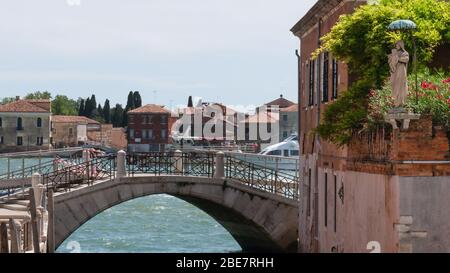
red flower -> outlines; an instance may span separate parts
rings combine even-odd
[[[447,79],[442,81],[444,83],[448,83],[446,84],[450,83],[450,78]]]
[[[421,85],[422,89],[428,89],[428,85],[429,86],[427,82],[425,81],[423,81]]]

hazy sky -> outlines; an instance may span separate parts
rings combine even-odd
[[[276,98],[282,93],[291,100],[297,101],[296,58],[294,52],[300,42],[289,30],[316,1],[311,0],[84,0],[2,0],[0,12],[0,97],[21,95],[38,90],[47,90],[55,94],[63,94],[75,98],[88,96],[95,92],[98,101],[103,103],[105,98],[125,104],[129,90],[140,90],[144,103],[157,103],[172,106],[186,104],[188,96],[201,97],[207,101],[218,101],[234,105],[262,104]]]

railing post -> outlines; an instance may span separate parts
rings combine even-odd
[[[215,168],[214,178],[223,178],[225,177],[225,173],[224,160],[225,157],[223,152],[220,151],[216,153]]]
[[[22,246],[21,237],[21,226],[18,222],[13,219],[9,219],[10,236],[11,248],[11,253],[21,253],[22,251],[21,244]]]
[[[178,174],[183,174],[183,157],[182,159],[183,154],[181,150],[177,150],[174,152],[175,166],[175,173]]]
[[[122,150],[120,150],[117,154],[117,177],[120,178],[124,177],[127,175],[126,172],[126,152]]]
[[[38,211],[36,203],[36,195],[33,187],[29,189],[29,195],[30,207],[31,217],[32,237],[33,247],[34,253],[40,253],[40,239],[39,222],[39,218]]]
[[[55,239],[54,218],[54,194],[53,190],[50,189],[47,194],[48,202],[47,208],[48,214],[47,238],[47,252],[50,253],[54,253],[55,251]]]
[[[83,157],[85,165],[86,170],[85,173],[85,178],[89,184],[90,172],[90,168],[89,164],[90,160],[90,154],[89,150],[85,149],[83,151]],[[70,184],[70,181],[69,182]]]

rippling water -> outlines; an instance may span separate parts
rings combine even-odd
[[[240,252],[241,248],[227,231],[210,216],[185,201],[166,195],[156,195],[132,200],[107,210],[89,221],[72,234],[59,248],[57,252],[66,252],[99,253],[200,253],[204,252],[219,253]]]

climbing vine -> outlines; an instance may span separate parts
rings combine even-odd
[[[322,122],[316,129],[320,136],[338,145],[344,145],[349,142],[354,132],[366,128],[370,119],[368,115],[369,95],[370,90],[381,90],[389,74],[389,67],[387,61],[387,55],[396,40],[403,39],[407,48],[412,54],[413,50],[412,34],[416,40],[418,64],[421,71],[433,57],[435,47],[444,43],[450,43],[450,3],[446,1],[432,0],[380,0],[375,3],[361,6],[354,13],[341,16],[339,21],[328,34],[322,38],[322,47],[317,50],[313,57],[323,52],[329,51],[338,59],[348,65],[349,73],[357,78],[349,89],[342,93],[338,100],[327,108],[324,114]],[[412,32],[394,32],[388,31],[389,23],[399,19],[409,19],[417,23],[417,30]]]

